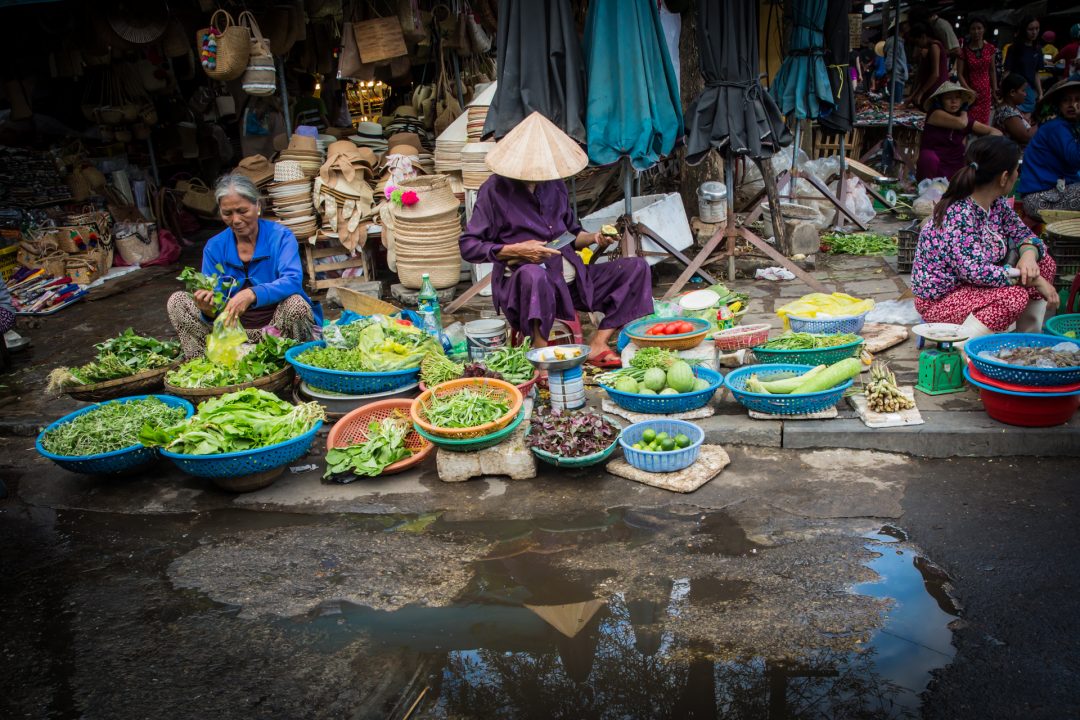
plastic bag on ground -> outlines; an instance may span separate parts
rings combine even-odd
[[[866,322],[905,325],[915,325],[923,322],[922,318],[915,308],[913,299],[878,302],[866,317]]]
[[[845,180],[843,203],[856,218],[865,225],[874,219],[876,215],[876,211],[863,183],[859,178],[852,176]]]

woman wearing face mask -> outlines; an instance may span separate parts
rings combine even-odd
[[[969,116],[985,125],[990,125],[993,101],[998,92],[995,59],[997,49],[994,45],[984,40],[986,23],[980,18],[973,18],[969,24],[968,42],[961,48],[955,71],[961,84],[967,89],[975,93],[976,98],[968,112]]]
[[[973,141],[966,151],[966,165],[953,176],[948,189],[936,206],[933,217],[921,230],[912,271],[912,286],[916,308],[925,321],[960,324],[967,339],[1007,330],[1014,323],[1018,332],[1040,332],[1048,306],[1055,309],[1060,301],[1053,283],[1056,266],[1041,240],[1024,224],[1004,199],[1011,191],[1019,171],[1020,149],[1010,140],[1000,137],[986,137]]]
[[[964,155],[965,142],[969,135],[1001,135],[1000,131],[974,120],[967,111],[967,107],[974,99],[974,93],[952,80],[941,85],[926,101],[925,108],[927,114],[925,126],[921,136],[920,147],[916,170],[917,179],[944,177],[949,178],[965,164]]]
[[[1006,76],[1001,85],[1001,103],[993,112],[993,126],[999,130],[1007,137],[1018,143],[1022,149],[1028,144],[1037,131],[1037,125],[1033,125],[1018,108],[1025,101],[1028,87],[1027,82],[1023,77],[1017,74]]]
[[[1080,82],[1067,80],[1058,83],[1048,91],[1040,108],[1047,119],[1043,121],[1025,151],[1023,173],[1017,189],[1023,201],[1025,211],[1042,221],[1041,211],[1045,209],[1080,210]]]
[[[220,216],[228,228],[208,240],[204,249],[201,271],[206,275],[219,275],[217,290],[229,298],[223,311],[226,324],[239,323],[245,330],[250,342],[258,342],[266,332],[302,341],[314,340],[315,330],[321,320],[321,308],[313,304],[302,288],[303,276],[295,234],[283,225],[260,218],[261,205],[259,191],[250,179],[241,174],[228,174],[219,179],[214,189]],[[169,318],[177,332],[185,356],[190,358],[202,355],[215,318],[212,290],[197,290],[191,294],[182,291],[172,294],[167,304]]]

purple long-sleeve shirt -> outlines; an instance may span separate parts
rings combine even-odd
[[[492,278],[493,301],[497,311],[505,308],[508,299],[509,281],[505,271],[508,266],[498,258],[497,254],[503,246],[533,240],[548,242],[567,232],[577,235],[583,230],[573,215],[565,185],[561,180],[538,183],[534,192],[529,192],[524,183],[493,174],[480,188],[472,217],[460,239],[461,256],[470,263],[494,263]],[[582,262],[572,244],[563,248],[560,257],[551,257],[543,263],[548,279],[556,290],[555,318],[574,318],[574,306],[569,289],[563,278],[562,262],[570,262],[576,270],[578,292],[587,304],[592,302],[592,288]]]

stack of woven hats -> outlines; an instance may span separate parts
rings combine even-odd
[[[357,147],[351,141],[337,141],[328,146],[327,158],[314,182],[314,196],[317,207],[322,216],[320,235],[337,239],[341,245],[351,252],[366,239],[367,228],[373,214],[373,192],[371,184],[374,176],[375,158],[370,149]]]
[[[492,174],[485,161],[488,152],[494,148],[497,143],[491,142],[469,142],[463,148],[461,154],[462,181],[465,189],[477,190]]]
[[[390,228],[391,248],[395,256],[397,273],[402,284],[414,289],[421,287],[423,273],[427,273],[436,288],[452,287],[459,282],[461,270],[459,240],[462,229],[459,213],[459,202],[452,192],[447,176],[433,175],[404,180],[397,188],[405,192],[400,201],[384,204],[381,215],[384,224]]]
[[[318,225],[312,201],[312,179],[305,176],[299,162],[294,160],[284,160],[276,163],[274,167],[274,181],[266,187],[273,211],[279,221],[291,230],[299,240],[306,240],[315,234]]]
[[[483,135],[483,131],[489,107],[488,105],[470,105],[467,109],[468,116],[467,127],[467,137],[470,142],[479,142]]]
[[[365,121],[358,124],[357,129],[357,134],[350,136],[349,140],[359,147],[365,147],[370,149],[378,155],[384,154],[388,148],[387,142],[384,135],[382,126],[378,123]]]
[[[319,150],[316,138],[293,133],[287,148],[283,149],[278,155],[278,161],[294,161],[299,164],[303,173],[307,177],[314,177],[318,172],[323,160],[321,151]]]
[[[254,183],[259,190],[264,191],[266,186],[274,179],[274,165],[264,155],[253,155],[242,159],[235,170],[235,172],[246,176]]]

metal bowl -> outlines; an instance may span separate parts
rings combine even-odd
[[[590,346],[582,344],[567,344],[563,345],[553,345],[541,348],[534,348],[528,351],[527,358],[534,366],[541,370],[554,371],[562,371],[580,366],[588,359]],[[560,360],[550,359],[556,348],[562,351],[571,350],[577,350],[580,354],[576,357]]]

